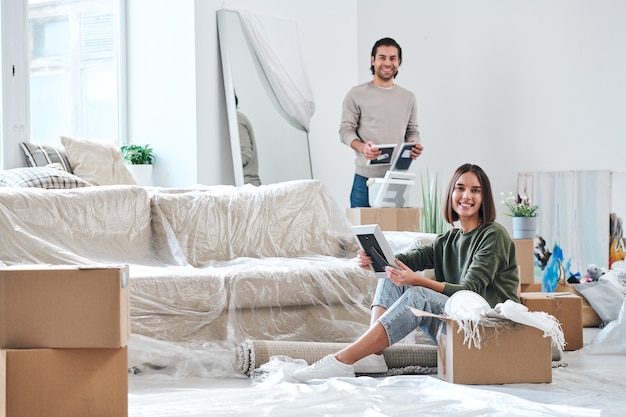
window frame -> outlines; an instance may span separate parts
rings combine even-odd
[[[0,63],[2,70],[2,83],[1,88],[2,104],[0,110],[0,170],[24,166],[24,158],[19,148],[19,143],[24,141],[28,142],[31,135],[30,123],[29,48],[29,24],[28,1],[0,0],[0,30],[1,40]],[[128,135],[127,47],[127,0],[115,0],[115,30],[117,35],[115,40],[116,60],[118,122],[117,127],[117,139],[120,144],[126,143]]]

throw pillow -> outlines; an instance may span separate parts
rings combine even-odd
[[[118,185],[122,184],[133,185],[137,185],[131,173],[127,168],[120,149],[118,145],[114,140],[106,139],[94,140],[68,137],[62,136],[61,140],[66,152],[74,173],[76,175],[93,185]]]
[[[41,167],[56,163],[60,164],[65,171],[73,173],[70,162],[64,149],[59,146],[34,144],[34,143],[21,142],[20,146],[26,158],[27,165],[31,167]]]
[[[88,187],[91,185],[82,179],[62,169],[56,169],[52,167],[23,167],[0,171],[0,186],[11,187],[33,187],[49,189],[64,189],[84,187]]]

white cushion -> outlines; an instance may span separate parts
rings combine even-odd
[[[61,136],[61,141],[64,146],[74,174],[93,185],[117,185],[122,184],[135,185],[136,183],[131,173],[126,167],[121,151],[118,145],[115,141],[108,139],[97,139],[92,140]]]

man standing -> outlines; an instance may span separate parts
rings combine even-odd
[[[417,124],[417,106],[414,93],[393,83],[402,61],[402,50],[396,41],[390,38],[382,38],[375,43],[371,53],[371,69],[374,80],[353,87],[347,94],[344,100],[339,134],[341,141],[355,150],[355,175],[350,198],[351,207],[369,207],[369,198],[367,178],[383,178],[390,165],[368,165],[368,160],[375,160],[381,152],[376,145],[409,142],[415,143],[411,151],[411,158],[416,159],[423,151]]]

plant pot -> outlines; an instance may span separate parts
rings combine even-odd
[[[513,237],[515,239],[534,239],[537,233],[537,229],[538,217],[512,217]]]
[[[126,166],[131,173],[137,184],[141,186],[153,186],[152,178],[153,164],[127,164]]]

